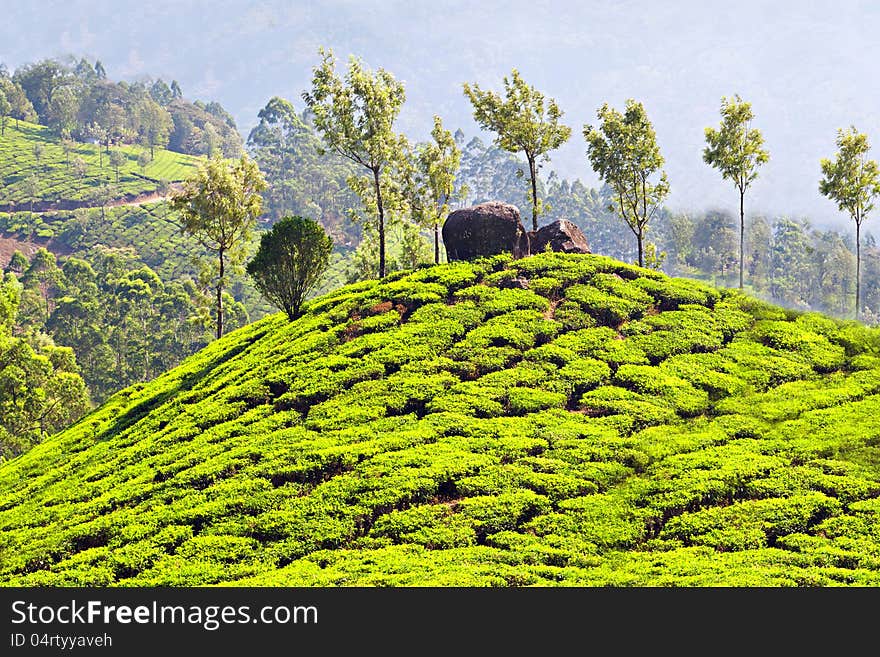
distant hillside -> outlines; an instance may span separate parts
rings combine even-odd
[[[272,585],[793,585],[880,584],[880,330],[783,310],[735,293],[637,268],[604,257],[546,254],[515,261],[500,257],[472,264],[448,264],[352,285],[310,302],[306,316],[292,323],[276,314],[218,340],[156,380],[124,390],[77,424],[0,468],[0,578],[6,585],[191,585],[221,583]]]
[[[117,171],[104,147],[97,144],[70,142],[71,149],[66,152],[59,137],[47,127],[25,122],[10,121],[0,139],[0,211],[61,209],[68,210],[83,206],[92,207],[122,200],[131,200],[159,192],[162,182],[169,183],[181,182],[194,173],[199,158],[162,149],[155,149],[153,159],[149,160],[149,151],[137,146],[113,146],[110,151],[119,151],[124,158]],[[148,156],[144,167],[139,166],[138,157],[144,153]]]

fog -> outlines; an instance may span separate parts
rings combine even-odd
[[[308,87],[319,45],[331,47],[342,59],[354,53],[372,67],[384,67],[406,82],[408,99],[398,125],[413,139],[427,138],[433,114],[439,113],[448,127],[461,127],[469,136],[479,132],[460,87],[465,80],[500,90],[502,77],[516,66],[527,81],[558,100],[574,135],[545,168],[595,184],[596,179],[586,160],[582,129],[604,101],[620,107],[629,96],[643,101],[654,123],[672,187],[668,205],[675,209],[737,208],[738,198],[732,185],[702,163],[703,128],[717,123],[721,96],[737,93],[751,102],[772,157],[747,197],[748,211],[809,217],[818,224],[842,225],[848,220],[818,193],[819,158],[834,155],[836,130],[853,124],[870,136],[880,158],[880,87],[875,83],[880,9],[876,3],[840,2],[628,2],[464,2],[445,0],[300,2],[235,0],[200,1],[152,0],[148,3],[116,0],[14,3],[4,0],[0,30],[0,60],[12,69],[31,60],[69,54],[102,60],[111,79],[133,79],[146,75],[179,80],[186,97],[220,101],[235,117],[244,135],[256,121],[256,113],[272,95],[282,95],[302,108],[301,92]]]

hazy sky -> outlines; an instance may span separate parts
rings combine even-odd
[[[256,122],[256,113],[273,94],[287,97],[300,109],[320,44],[331,47],[343,58],[355,53],[373,67],[383,66],[405,82],[408,98],[399,125],[413,139],[427,138],[433,113],[440,113],[448,127],[462,127],[469,136],[478,131],[460,87],[465,80],[500,89],[502,77],[515,66],[531,84],[558,100],[574,133],[570,142],[553,155],[551,168],[594,184],[596,179],[587,162],[581,131],[604,101],[620,107],[629,96],[643,101],[654,123],[672,187],[669,205],[676,208],[738,207],[735,189],[702,163],[703,128],[717,123],[721,96],[736,93],[751,101],[772,156],[746,201],[752,210],[809,217],[818,223],[843,222],[833,205],[818,194],[819,158],[833,155],[836,129],[853,124],[870,135],[880,159],[880,87],[876,83],[876,67],[880,57],[880,2],[637,1],[623,2],[436,0],[337,1],[245,0],[80,0],[15,2],[1,0],[0,59],[11,68],[44,57],[72,54],[101,59],[111,78],[131,79],[144,75],[179,80],[186,97],[218,100],[232,112],[244,134]]]

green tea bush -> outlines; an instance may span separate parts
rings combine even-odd
[[[369,585],[541,585],[880,585],[880,527],[875,516],[880,495],[878,344],[873,330],[764,306],[735,291],[720,291],[596,256],[546,253],[518,260],[502,257],[396,273],[384,281],[363,281],[309,302],[304,316],[292,323],[272,316],[231,333],[157,379],[121,391],[83,420],[0,467],[0,583],[18,586]],[[110,218],[121,226],[137,226],[138,215],[119,213]]]

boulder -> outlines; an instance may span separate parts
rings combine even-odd
[[[581,230],[572,222],[565,220],[560,220],[542,227],[538,231],[529,232],[530,254],[537,254],[545,251],[548,244],[551,251],[567,253],[580,253],[587,254],[591,253],[587,239]]]
[[[520,220],[520,213],[516,206],[496,201],[492,201],[454,211],[450,213],[442,228],[442,236],[449,261],[460,260],[470,260],[479,257],[511,252],[516,259],[530,255],[528,236]]]

